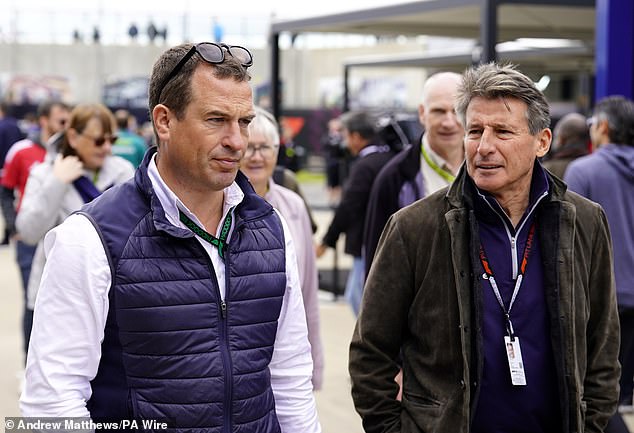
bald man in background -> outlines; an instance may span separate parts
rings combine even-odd
[[[418,110],[419,120],[425,131],[420,140],[404,149],[398,154],[382,169],[373,185],[367,210],[363,242],[366,271],[365,276],[368,274],[381,233],[390,216],[398,210],[452,183],[464,159],[463,139],[465,132],[456,115],[454,107],[456,90],[462,79],[460,75],[452,72],[440,72],[428,78],[424,85],[421,103]]]

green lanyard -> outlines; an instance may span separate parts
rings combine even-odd
[[[425,150],[424,146],[421,144],[421,152],[425,161],[434,171],[448,182],[451,183],[455,180],[455,176],[449,172],[440,167],[433,161],[431,159]]]
[[[228,245],[226,241],[232,224],[232,216],[233,208],[231,208],[225,218],[219,238],[217,238],[200,227],[179,209],[179,213],[180,221],[188,227],[194,233],[218,249],[219,255],[224,261],[224,251]]]

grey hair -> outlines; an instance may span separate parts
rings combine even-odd
[[[487,99],[499,99],[512,98],[525,102],[527,106],[526,115],[530,134],[535,135],[550,126],[550,111],[548,103],[544,95],[535,85],[531,79],[517,70],[515,65],[510,64],[502,65],[493,62],[469,68],[463,73],[463,80],[458,89],[456,100],[456,112],[461,123],[466,127],[466,111],[473,98],[480,97]]]
[[[626,144],[632,146],[634,145],[634,102],[620,95],[613,95],[604,98],[598,101],[594,108],[594,115],[600,120],[607,120],[609,126],[608,134],[610,142],[617,144]]]
[[[279,126],[273,115],[261,107],[256,106],[254,107],[256,116],[250,123],[248,128],[249,134],[260,133],[264,135],[267,140],[267,144],[271,144],[278,147],[280,143]]]

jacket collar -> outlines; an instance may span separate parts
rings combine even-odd
[[[411,144],[404,148],[395,158],[400,158],[399,167],[401,173],[404,178],[410,180],[415,179],[420,170],[421,159],[420,148],[422,141],[422,135],[421,138],[413,144]]]
[[[536,158],[533,173],[533,178],[531,186],[531,202],[529,207],[533,205],[540,193],[536,191],[549,191],[545,201],[559,201],[563,200],[567,187],[563,181],[553,176],[546,170],[542,166]],[[471,209],[475,209],[475,198],[477,195],[477,188],[467,172],[466,167],[466,163],[463,163],[454,182],[449,188],[446,195],[447,200],[451,206],[456,208],[467,207]]]

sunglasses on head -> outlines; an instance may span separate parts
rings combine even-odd
[[[225,51],[233,57],[245,68],[252,66],[253,62],[252,56],[248,49],[240,46],[230,45],[222,43],[218,44],[210,42],[204,42],[193,45],[191,48],[175,66],[163,81],[159,87],[158,100],[159,102],[163,90],[168,83],[178,74],[185,64],[197,51],[202,59],[211,64],[219,64],[224,62],[225,58]]]
[[[108,142],[112,144],[118,139],[118,136],[114,135],[106,135],[96,138],[90,136],[83,133],[78,134],[81,135],[93,141],[96,146],[99,147],[103,146],[106,142]]]

